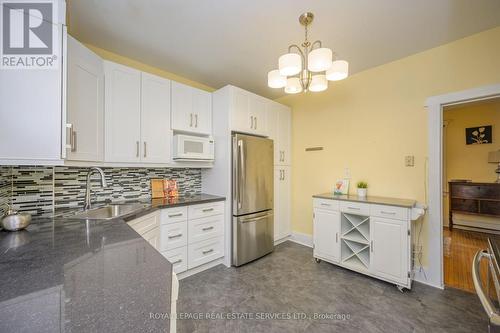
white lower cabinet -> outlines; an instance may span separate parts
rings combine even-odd
[[[128,225],[134,229],[138,233],[156,249],[159,250],[160,246],[160,216],[159,212],[155,212],[144,216],[128,222]]]
[[[340,230],[340,213],[337,211],[332,211],[321,209],[315,209],[314,214],[313,233],[314,251],[314,256],[321,259],[330,260],[336,263],[339,262],[340,254],[340,240],[339,236]]]
[[[172,250],[161,252],[163,256],[169,260],[173,266],[173,271],[177,274],[181,273],[187,270],[188,261],[187,260],[187,246],[183,246]]]
[[[314,216],[313,240],[314,246],[313,256],[318,260],[324,260],[358,272],[396,284],[400,287],[411,288],[411,231],[410,208],[340,200],[332,200],[320,198],[313,198]],[[389,215],[396,218],[379,217]]]
[[[409,237],[408,236],[408,227],[406,221],[376,217],[372,217],[370,222],[371,248],[372,253],[371,260],[371,271],[375,274],[404,284],[408,277],[408,251],[404,250],[408,248]]]
[[[224,256],[224,244],[223,240],[224,230],[224,202],[214,202],[210,203],[193,205],[163,209],[160,213],[161,218],[160,222],[161,226],[159,251],[173,264],[174,272],[178,274],[220,258]]]
[[[214,260],[223,256],[224,252],[223,236],[210,239],[188,245],[188,268],[191,269]]]

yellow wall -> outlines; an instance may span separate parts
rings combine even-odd
[[[148,65],[136,60],[131,59],[103,49],[97,47],[90,44],[84,44],[94,52],[104,59],[125,65],[146,72],[162,77],[182,83],[188,85],[211,92],[215,90],[211,87],[183,77],[170,72],[165,71],[155,67]]]
[[[356,74],[343,81],[331,83],[329,89],[321,93],[310,93],[285,96],[278,101],[293,107],[292,141],[293,145],[292,220],[293,232],[312,234],[312,211],[311,196],[316,193],[330,191],[335,180],[343,177],[345,167],[350,167],[352,176],[350,192],[355,192],[354,183],[359,180],[365,180],[369,183],[368,194],[373,195],[412,198],[422,202],[426,200],[425,188],[427,148],[427,113],[423,105],[427,97],[500,82],[500,27],[493,29],[371,69]],[[424,264],[426,263],[427,233],[428,222],[424,220],[423,240],[424,250]],[[415,167],[404,167],[404,155],[415,155]],[[324,146],[324,151],[305,152],[305,147]]]
[[[446,187],[450,179],[469,179],[476,182],[493,182],[496,178],[495,170],[498,166],[487,162],[489,152],[500,149],[500,100],[497,100],[453,108],[445,110],[443,118],[447,124],[445,132],[445,161]],[[465,145],[465,128],[481,126],[483,125],[493,125],[492,132],[493,140],[493,144],[471,145]],[[448,198],[445,198],[444,211],[444,221],[446,225],[448,221]]]

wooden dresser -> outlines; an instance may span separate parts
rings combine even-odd
[[[484,183],[462,182],[449,182],[449,193],[450,197],[449,202],[449,226],[451,230],[453,226],[453,212],[465,214],[500,217],[500,183]]]

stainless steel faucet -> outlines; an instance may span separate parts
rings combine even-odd
[[[104,173],[101,168],[95,167],[91,167],[88,172],[87,174],[86,183],[86,191],[84,209],[87,210],[91,208],[91,182],[90,184],[92,174],[97,171],[100,175],[101,187],[103,188],[107,187],[107,185]]]

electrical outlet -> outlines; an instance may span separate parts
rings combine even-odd
[[[405,156],[405,166],[408,167],[413,167],[414,165],[414,156],[412,155],[408,156]]]

